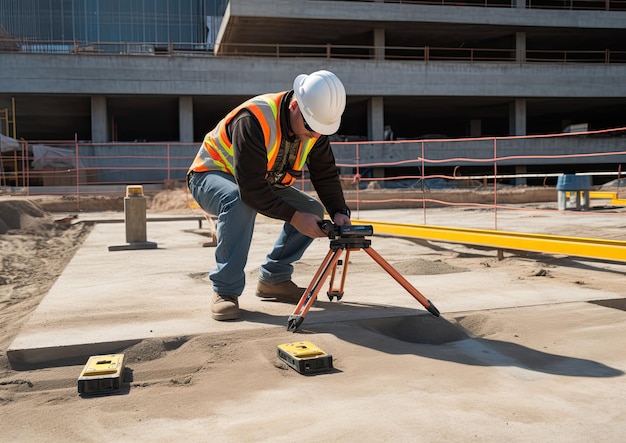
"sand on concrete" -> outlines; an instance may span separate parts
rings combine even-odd
[[[127,364],[126,383],[120,394],[81,399],[75,385],[83,365],[63,365],[18,371],[11,367],[3,351],[0,363],[0,441],[158,441],[491,441],[621,441],[626,431],[625,381],[626,361],[626,263],[537,254],[508,253],[499,261],[494,251],[459,245],[375,236],[375,247],[402,274],[423,282],[424,291],[443,312],[438,320],[418,308],[410,315],[318,324],[295,335],[275,325],[192,336],[172,336],[144,340],[124,350]],[[2,268],[0,274],[0,344],[5,351],[92,230],[91,224],[79,222],[84,213],[46,211],[45,199],[4,199],[0,200]],[[340,304],[321,303],[323,309],[357,310],[385,296],[379,285],[386,273],[362,253],[353,255],[347,285],[351,291]],[[277,344],[307,339],[334,356],[334,371],[313,376],[301,376],[276,357]],[[569,234],[626,240],[624,217],[575,218],[567,214],[562,221]],[[328,247],[318,240],[297,265],[295,280],[306,286]],[[173,192],[154,198],[150,211],[187,214],[190,210],[183,195]],[[539,231],[547,230],[549,215],[539,212],[500,221]],[[469,220],[480,211],[433,210],[428,216],[432,222]],[[274,237],[281,224],[261,217],[254,235],[257,243]],[[197,255],[206,263],[189,273],[199,277],[211,267],[211,250],[198,246]],[[489,298],[491,308],[472,309],[472,296]],[[403,291],[391,280],[387,280],[388,291]],[[463,299],[466,310],[447,310]],[[198,229],[198,245],[209,234]],[[401,212],[388,211],[385,216],[392,220]],[[249,281],[254,282],[255,272],[250,270]],[[204,282],[207,298],[211,287]]]

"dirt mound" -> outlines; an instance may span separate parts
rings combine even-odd
[[[58,218],[45,211],[38,203],[21,198],[0,201],[0,284],[0,310],[3,316],[1,322],[4,327],[0,327],[0,348],[6,349],[20,326],[37,306],[92,229],[90,225],[82,223],[72,223],[73,217]],[[0,358],[0,371],[9,365],[4,354]]]
[[[617,192],[617,199],[626,199],[626,179],[616,179],[605,184],[600,187],[600,190],[603,190],[611,192]]]
[[[45,211],[30,201],[24,200],[8,201],[0,201],[0,234],[4,234],[11,230],[26,230],[34,228],[51,221]]]
[[[124,212],[124,195],[84,195],[79,197],[66,195],[61,196],[49,195],[44,196],[28,197],[13,197],[11,202],[18,201],[24,201],[33,203],[42,210],[51,213],[101,212]],[[156,212],[174,212],[189,211],[197,208],[191,196],[186,190],[178,189],[172,190],[161,191],[154,193],[145,193],[146,203],[147,209]]]
[[[626,179],[615,179],[604,184],[599,188],[602,190],[611,190],[614,188],[626,188]]]
[[[148,200],[148,207],[150,210],[159,212],[168,211],[189,210],[194,207],[194,201],[190,194],[185,190],[177,189],[175,190],[169,190],[157,193]]]
[[[120,196],[87,195],[78,197],[70,195],[43,195],[41,196],[15,196],[9,197],[11,202],[18,202],[27,201],[32,203],[43,211],[50,213],[65,213],[88,212],[124,211],[124,197]]]

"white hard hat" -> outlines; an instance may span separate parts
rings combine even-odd
[[[325,70],[321,70],[311,73],[310,75],[302,74],[296,77],[293,87],[296,99],[298,103],[300,110],[309,126],[316,132],[325,135],[330,135],[336,133],[339,128],[341,121],[341,117],[345,109],[346,101],[346,95],[344,86],[336,75],[331,72]]]

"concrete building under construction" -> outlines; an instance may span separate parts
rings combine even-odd
[[[92,0],[0,0],[0,109],[14,106],[16,135],[27,140],[88,140],[94,143],[118,143],[175,141],[197,143],[229,109],[255,94],[288,89],[296,75],[322,69],[334,71],[345,84],[349,101],[336,141],[444,140],[440,149],[463,152],[466,148],[446,146],[445,139],[518,136],[626,127],[626,2],[611,0],[525,0],[437,1],[209,0],[100,2]],[[509,140],[506,153],[539,155],[557,152],[573,157],[550,162],[516,160],[502,164],[512,172],[616,170],[626,159],[623,154],[605,158],[577,158],[576,154],[605,151],[626,152],[626,139],[621,131],[602,137],[584,137],[572,143],[559,139]],[[407,149],[396,151],[387,143],[369,145],[371,161],[405,158]]]

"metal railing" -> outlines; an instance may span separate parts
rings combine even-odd
[[[529,9],[586,10],[621,11],[626,11],[626,1],[622,0],[525,0],[525,7]],[[517,8],[515,0],[383,0],[383,3],[410,4],[415,5],[432,5],[462,7],[486,7]],[[374,0],[352,0],[351,1],[371,2]]]
[[[323,45],[297,44],[224,43],[215,46],[205,44],[114,42],[99,42],[20,40],[0,38],[0,53],[7,52],[89,55],[160,56],[175,57],[212,57],[216,56],[229,57],[317,58],[336,59],[359,59],[372,60],[382,58],[386,60],[407,60],[428,62],[441,61],[482,62],[518,62],[515,48],[477,48],[467,47],[461,48],[426,46],[384,46],[327,44]],[[526,62],[565,63],[626,63],[626,50],[601,49],[597,50],[543,49],[527,49],[523,55]]]
[[[612,130],[536,136],[427,140],[332,142],[347,200],[353,208],[384,207],[413,207],[439,205],[466,205],[498,208],[524,202],[524,198],[511,191],[532,181],[535,195],[556,199],[555,185],[559,176],[573,169],[602,183],[615,181],[622,186],[620,198],[624,199],[626,182],[623,178],[622,165],[626,163],[626,127]],[[89,195],[123,196],[127,185],[142,185],[147,192],[186,187],[186,173],[198,150],[199,143],[111,143],[97,144],[74,141],[60,142],[33,142],[21,141],[19,149],[3,153],[0,171],[0,193],[11,195],[53,195],[74,196],[76,200]],[[306,172],[296,186],[307,192],[314,190]],[[599,140],[598,152],[589,153],[585,140]],[[523,171],[517,168],[525,164]]]

